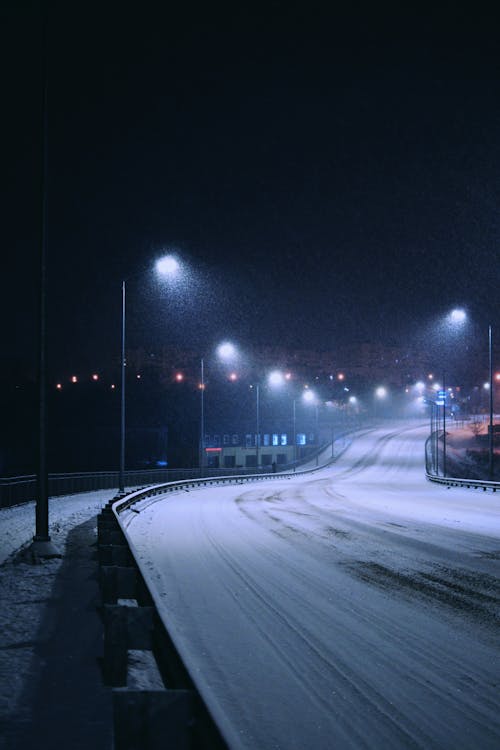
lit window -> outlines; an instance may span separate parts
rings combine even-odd
[[[270,435],[268,434],[264,434],[263,437],[263,445],[265,446],[269,446],[270,444]]]
[[[306,445],[306,435],[303,433],[297,433],[296,437],[296,441],[297,445]]]
[[[253,436],[250,434],[246,434],[245,437],[245,445],[248,449],[248,447],[252,447],[253,443]]]
[[[284,432],[281,436],[280,445],[282,446],[286,446],[287,444],[287,436]]]
[[[278,434],[273,434],[272,437],[272,445],[274,446],[278,446],[279,444],[278,438]]]

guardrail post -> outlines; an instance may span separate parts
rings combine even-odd
[[[154,607],[138,607],[136,600],[119,600],[117,605],[105,604],[103,609],[104,621],[104,676],[107,685],[120,686],[126,685],[127,679],[127,649],[151,649],[152,643],[153,617]]]
[[[138,599],[138,575],[135,567],[123,567],[115,565],[102,565],[100,568],[100,585],[103,604],[116,604],[118,599]]]
[[[114,727],[114,750],[189,750],[192,746],[192,727],[194,719],[194,696],[192,691],[181,690],[132,691],[119,689],[113,691]]]

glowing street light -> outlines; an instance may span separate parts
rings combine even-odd
[[[448,314],[448,320],[451,324],[455,325],[461,325],[465,323],[467,319],[467,314],[465,310],[461,308],[455,308]]]
[[[200,391],[200,453],[199,464],[201,470],[204,465],[205,461],[205,393],[206,385],[204,375],[204,358],[202,357],[200,361],[200,383],[199,387]],[[234,362],[239,356],[239,352],[237,347],[232,342],[224,341],[216,347],[216,354],[219,360],[228,363]],[[237,374],[233,372],[229,374],[229,379],[233,382],[237,380]]]
[[[238,354],[238,350],[234,344],[226,340],[217,347],[217,355],[221,360],[226,362],[233,361],[237,358]]]
[[[273,387],[277,387],[283,385],[286,379],[286,377],[282,372],[278,370],[274,370],[269,374],[268,379],[269,384]]]
[[[155,265],[157,273],[162,276],[173,277],[177,275],[180,270],[180,263],[174,255],[168,254],[157,260]]]
[[[121,327],[121,411],[120,436],[120,457],[119,480],[119,492],[123,493],[125,489],[125,441],[126,419],[126,388],[125,379],[126,357],[125,353],[126,341],[126,285],[127,279],[122,279],[122,286]],[[168,254],[157,260],[155,267],[158,274],[164,277],[174,277],[178,275],[181,269],[179,262],[175,256]]]

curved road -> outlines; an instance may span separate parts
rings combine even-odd
[[[500,747],[500,651],[498,638],[500,541],[500,494],[432,485],[424,478],[423,449],[427,429],[395,427],[361,434],[333,466],[304,477],[181,492],[143,502],[125,516],[124,521],[165,622],[231,748],[306,750],[341,748],[465,748],[486,750]]]

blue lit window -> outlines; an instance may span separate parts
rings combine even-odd
[[[297,443],[297,445],[306,445],[306,435],[303,433],[297,433],[296,439]]]
[[[277,446],[279,445],[278,434],[273,434],[272,437],[272,444],[273,446]]]
[[[270,435],[268,434],[264,434],[263,437],[263,445],[265,446],[269,446],[270,444]]]
[[[286,433],[282,433],[281,435],[280,444],[282,446],[286,446],[287,444],[287,435]]]

